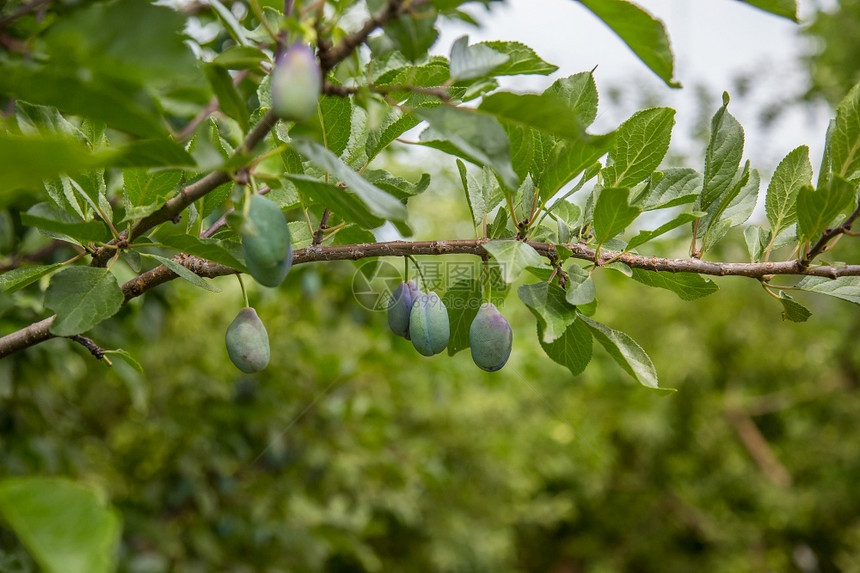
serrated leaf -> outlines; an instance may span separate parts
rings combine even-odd
[[[567,327],[560,337],[549,343],[545,342],[540,322],[538,322],[538,338],[541,346],[549,358],[555,362],[569,369],[571,374],[575,376],[582,373],[592,358],[592,336],[590,330],[583,320],[576,320]]]
[[[49,477],[13,477],[0,481],[0,513],[40,566],[47,572],[82,573],[107,573],[114,570],[121,530],[121,522],[117,512],[106,504],[95,491],[65,479]]]
[[[569,282],[567,288],[565,297],[568,303],[577,306],[591,304],[596,298],[596,291],[591,274],[574,262],[568,266],[567,271]]]
[[[345,189],[332,184],[328,184],[308,176],[289,174],[285,177],[295,184],[300,194],[311,202],[328,208],[347,221],[355,223],[366,229],[374,229],[384,224],[384,219],[374,215],[362,201],[354,194]]]
[[[370,212],[379,217],[401,221],[406,219],[406,207],[399,200],[368,182],[331,152],[312,140],[296,139],[292,143],[298,151],[319,167],[327,171],[335,178],[347,185],[349,191],[359,197]]]
[[[628,204],[629,188],[605,188],[601,191],[594,208],[593,225],[596,240],[602,244],[622,232],[638,217],[641,212],[639,208]]]
[[[673,78],[674,70],[674,61],[669,41],[663,23],[635,4],[626,0],[578,0],[609,26],[648,67],[670,87],[681,87]]]
[[[822,277],[805,277],[795,285],[795,288],[839,298],[856,304],[860,304],[860,277],[840,277],[836,279],[830,279]]]
[[[531,246],[523,242],[515,240],[501,240],[497,241],[491,241],[483,245],[498,263],[504,282],[510,283],[517,279],[522,272],[528,267],[534,267],[538,268],[547,266],[546,260]]]
[[[47,235],[57,238],[63,238],[67,237],[82,244],[107,240],[110,235],[109,230],[102,221],[82,221],[67,213],[47,203],[38,203],[32,207],[25,213],[20,214],[21,223],[45,231]]]
[[[580,319],[585,322],[594,337],[623,369],[642,385],[651,388],[659,388],[656,370],[650,358],[640,345],[633,340],[629,335],[581,315]]]
[[[583,128],[587,127],[593,123],[597,115],[599,98],[597,89],[592,72],[582,72],[557,80],[543,93],[550,94],[564,102],[568,108],[579,121]]]
[[[393,49],[399,51],[404,57],[413,62],[418,61],[425,57],[429,49],[435,42],[438,36],[435,26],[436,14],[432,9],[424,10],[417,8],[412,10],[410,14],[406,14],[390,21],[384,28],[384,36],[375,38],[370,42],[371,48],[377,47],[376,52]]]
[[[58,336],[69,336],[85,332],[102,321],[114,315],[124,303],[124,296],[115,277],[108,269],[92,267],[74,266],[63,270],[53,275],[45,295],[45,306],[57,314],[50,328],[51,332]]]
[[[682,300],[689,301],[695,300],[716,292],[720,288],[711,280],[695,273],[672,273],[648,271],[634,268],[632,278],[637,281],[648,286],[669,290],[677,294]]]
[[[124,197],[127,207],[136,207],[154,204],[158,206],[174,193],[182,180],[182,172],[177,170],[160,171],[150,172],[144,169],[123,169],[123,181]],[[128,216],[125,218],[130,220]]]
[[[413,114],[429,123],[433,134],[441,136],[446,139],[448,144],[463,153],[461,157],[477,164],[490,167],[498,174],[504,184],[510,189],[516,189],[520,180],[512,169],[509,142],[507,135],[499,122],[494,117],[471,110],[446,106],[441,106],[436,108],[415,110]],[[431,142],[435,139],[425,131],[420,138],[422,142]]]
[[[460,279],[453,282],[443,297],[444,302],[448,312],[450,328],[450,337],[447,349],[448,355],[452,356],[470,346],[469,333],[471,325],[479,309],[482,299],[481,286],[479,281],[472,279]]]
[[[0,274],[0,291],[10,294],[27,286],[38,280],[43,276],[62,266],[63,262],[50,265],[40,265],[20,267],[10,270]]]
[[[749,178],[740,188],[739,192],[728,204],[721,214],[721,218],[732,221],[732,226],[737,226],[747,221],[752,214],[755,208],[759,194],[760,182],[760,176],[757,169],[751,169],[749,173]]]
[[[534,284],[522,285],[518,290],[518,295],[520,299],[529,309],[538,321],[542,335],[541,341],[548,343],[553,341],[560,337],[564,332],[576,319],[576,307],[567,302],[565,291],[555,284],[543,281]]]
[[[700,201],[701,210],[708,211],[713,204],[722,202],[724,196],[732,190],[742,157],[744,141],[744,132],[739,122],[728,112],[727,107],[729,101],[728,94],[723,95],[724,103],[711,120],[711,133],[705,155],[705,169],[703,183],[703,188]]]
[[[21,188],[40,188],[44,179],[53,178],[65,173],[76,173],[86,169],[98,166],[100,162],[81,142],[57,137],[19,136],[0,131],[0,157],[3,157],[3,177],[0,177],[0,193]]]
[[[703,181],[702,175],[692,168],[667,168],[647,183],[631,202],[645,211],[661,209],[694,202],[701,192]]]
[[[575,140],[583,138],[584,134],[584,127],[562,98],[548,91],[543,94],[519,94],[508,92],[497,92],[483,98],[479,111],[489,114],[503,121],[545,132],[557,137]]]
[[[353,105],[349,97],[322,96],[319,100],[319,107],[325,143],[326,148],[337,156],[341,156],[350,140],[351,132]]]
[[[653,230],[645,230],[641,231],[628,242],[626,250],[632,250],[641,245],[676,228],[693,221],[703,216],[704,212],[686,212],[680,214],[673,219]]]
[[[830,136],[830,151],[832,163],[831,169],[832,173],[850,181],[855,181],[860,175],[860,84],[856,84],[840,103],[837,109],[834,127]]]
[[[762,240],[762,235],[763,231],[761,227],[751,225],[744,228],[744,237],[751,262],[759,262],[761,259],[763,251]]]
[[[823,188],[815,190],[810,186],[804,186],[799,190],[797,199],[798,237],[801,244],[817,239],[842,211],[853,205],[855,198],[855,186],[838,175],[834,175]]]
[[[545,164],[544,168],[536,182],[538,186],[541,199],[545,201],[549,199],[568,183],[584,171],[594,165],[597,160],[608,151],[612,144],[614,133],[600,136],[592,136],[585,140],[559,142],[553,149]]]
[[[608,156],[612,163],[602,170],[603,184],[608,187],[631,187],[644,180],[659,166],[668,150],[674,121],[675,110],[668,108],[650,108],[636,113],[622,124],[616,132],[615,144]]]
[[[496,41],[487,41],[476,44],[476,46],[486,46],[497,52],[508,56],[507,60],[493,69],[493,76],[525,75],[526,74],[547,75],[556,71],[558,67],[542,60],[530,47],[518,42]]]
[[[473,177],[467,172],[465,164],[458,158],[457,165],[461,180],[472,217],[473,223],[476,227],[482,224],[484,216],[503,198],[497,182],[488,168],[482,168],[480,179]]]
[[[420,120],[413,115],[404,112],[398,108],[395,108],[390,110],[383,120],[380,126],[374,129],[369,132],[366,144],[366,151],[369,161],[377,155],[398,137],[419,124]]]
[[[452,45],[450,56],[450,75],[452,80],[469,80],[479,78],[487,75],[498,67],[508,62],[510,58],[505,54],[499,52],[491,47],[484,44],[468,45],[468,36],[461,36]]]
[[[795,301],[783,291],[779,291],[779,299],[783,307],[783,319],[795,322],[806,322],[811,317],[812,313],[806,307]]]
[[[221,289],[215,286],[215,285],[199,276],[181,264],[171,259],[152,254],[146,254],[145,256],[152,258],[165,266],[181,278],[197,287],[202,288],[211,292],[221,292]]]
[[[805,146],[800,146],[790,152],[784,157],[775,170],[767,189],[765,204],[766,214],[774,237],[797,221],[796,207],[797,195],[802,187],[811,185],[813,171],[809,157],[809,148]]]

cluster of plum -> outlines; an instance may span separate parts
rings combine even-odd
[[[257,282],[267,287],[277,287],[283,282],[292,264],[292,247],[286,218],[278,206],[263,196],[254,194],[246,199],[240,233],[247,270]],[[412,280],[400,284],[395,291],[388,309],[388,322],[393,332],[410,340],[420,354],[430,356],[440,353],[447,347],[450,337],[450,327],[448,313],[443,301],[435,292],[422,293]],[[279,56],[271,76],[273,109],[280,120],[303,121],[315,112],[321,88],[320,70],[313,55],[306,46],[295,44]],[[488,302],[482,305],[472,323],[469,334],[472,359],[482,369],[491,372],[501,369],[509,358],[512,346],[512,330],[509,323],[493,304]],[[270,358],[270,347],[265,327],[254,309],[248,306],[242,308],[226,331],[226,345],[229,357],[235,366],[245,373],[258,372],[266,367]]]
[[[402,283],[395,289],[389,304],[387,312],[388,323],[394,333],[411,341],[418,352],[426,357],[440,353],[447,347],[450,337],[450,325],[447,309],[441,298],[433,291],[424,294],[411,280]],[[510,325],[492,302],[482,304],[470,327],[469,336],[472,359],[479,368],[489,372],[500,370],[506,363],[510,355],[512,347],[512,330]]]

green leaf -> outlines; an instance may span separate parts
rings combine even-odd
[[[831,166],[832,173],[850,181],[855,181],[860,175],[860,83],[857,83],[840,103],[837,109],[835,123],[829,140],[832,165]]]
[[[750,170],[748,180],[741,185],[738,193],[728,204],[721,214],[722,219],[730,220],[733,227],[742,224],[748,220],[755,208],[759,194],[760,182],[760,176],[757,169]]]
[[[151,96],[145,91],[118,81],[109,81],[103,78],[86,78],[71,71],[59,69],[29,68],[6,63],[0,78],[0,92],[34,103],[56,107],[63,112],[103,121],[109,126],[142,137],[163,137],[166,131],[161,121],[157,106]]]
[[[62,266],[64,263],[55,263],[57,264],[19,267],[0,274],[0,290],[10,294],[27,286],[38,280],[43,276]]]
[[[483,98],[478,110],[484,113],[490,114],[502,121],[525,127],[532,128],[562,138],[576,140],[582,139],[584,135],[584,127],[562,99],[550,92],[542,94],[517,94],[509,92],[497,92]]]
[[[658,388],[658,382],[656,370],[650,358],[641,347],[630,336],[584,316],[580,315],[580,319],[589,327],[594,337],[623,369],[641,384],[650,388]]]
[[[234,85],[232,77],[226,68],[211,64],[207,64],[202,67],[205,75],[217,98],[220,110],[229,117],[237,121],[243,132],[247,132],[249,125],[249,113],[246,103]]]
[[[798,237],[800,244],[817,239],[842,211],[853,205],[855,198],[855,186],[838,175],[834,175],[823,188],[815,190],[810,186],[803,187],[799,190],[797,198]]]
[[[663,23],[635,4],[626,0],[578,0],[609,26],[653,72],[671,87],[681,87],[673,78],[674,61],[669,41]]]
[[[341,156],[349,143],[351,132],[353,106],[350,98],[330,96],[322,96],[319,100],[319,107],[326,148],[335,155]]]
[[[174,170],[149,172],[147,169],[123,169],[123,184],[126,209],[137,207],[147,206],[152,209],[150,213],[159,208],[164,201],[175,193],[182,179],[182,172]],[[133,220],[127,214],[125,220]]]
[[[744,228],[744,237],[751,262],[759,262],[763,253],[762,236],[763,231],[761,227],[751,225]]]
[[[374,229],[384,224],[384,219],[375,216],[361,200],[347,189],[323,182],[308,176],[288,174],[285,177],[294,183],[302,196],[314,203],[328,208],[341,217],[348,221],[353,222],[366,229]]]
[[[469,333],[471,325],[479,309],[482,298],[481,285],[478,280],[470,279],[460,279],[453,282],[443,297],[444,302],[448,312],[450,328],[450,337],[447,349],[448,355],[452,356],[470,346]]]
[[[196,167],[197,163],[194,158],[178,144],[167,138],[134,141],[107,151],[98,155],[99,162],[106,167],[118,167],[122,168],[139,167]]]
[[[268,57],[264,52],[253,46],[240,46],[236,45],[229,48],[220,53],[213,59],[212,63],[225,68],[235,70],[252,69],[250,70],[259,69],[262,61],[269,61]]]
[[[603,184],[608,187],[631,187],[647,178],[660,164],[668,150],[674,121],[675,110],[668,108],[650,108],[636,113],[619,127],[616,133],[614,148],[609,152],[609,159],[613,162],[602,170]]]
[[[368,158],[368,162],[375,157],[398,137],[419,124],[420,120],[413,115],[404,112],[398,108],[393,108],[385,117],[380,126],[369,132],[365,148]]]
[[[121,529],[121,522],[117,512],[106,504],[95,491],[65,479],[45,477],[17,477],[0,480],[0,513],[42,568],[48,573],[107,573],[114,570]]]
[[[576,307],[567,302],[565,291],[555,284],[542,281],[537,283],[519,286],[518,296],[537,319],[540,326],[541,340],[547,343],[557,340],[576,319]]]
[[[376,42],[383,44],[381,47],[386,51],[393,49],[398,51],[407,59],[413,62],[418,61],[425,57],[429,49],[435,42],[438,36],[435,26],[436,15],[433,10],[423,10],[416,8],[407,14],[391,21],[384,27],[383,37],[377,38]],[[375,46],[374,42],[371,42],[371,48]],[[374,52],[381,51],[377,48]]]
[[[594,209],[593,222],[595,237],[601,245],[626,229],[638,216],[641,212],[639,208],[628,204],[629,188],[606,188],[601,190]]]
[[[504,184],[510,189],[517,189],[520,180],[512,169],[509,143],[507,135],[501,125],[494,117],[463,108],[447,106],[441,106],[436,108],[415,110],[414,114],[430,124],[431,129],[424,132],[421,137],[422,142],[435,141],[437,135],[447,140],[455,148],[463,153],[462,157],[479,165],[491,167],[499,176]]]
[[[107,240],[110,234],[106,225],[100,221],[91,221],[85,222],[47,203],[38,203],[32,207],[25,213],[20,214],[21,224],[34,227],[45,231],[47,235],[56,238],[62,238],[67,237],[78,243],[83,244]]]
[[[793,300],[789,295],[782,291],[779,291],[779,299],[783,306],[783,319],[795,322],[806,322],[812,314],[807,308]]]
[[[319,167],[327,171],[337,179],[347,185],[350,192],[358,196],[361,200],[374,215],[384,218],[401,221],[406,219],[406,207],[399,200],[368,182],[331,152],[315,142],[302,139],[295,139],[292,143],[298,151]]]
[[[567,270],[568,277],[570,281],[568,285],[565,297],[568,303],[577,306],[590,304],[596,299],[596,291],[591,274],[574,262],[570,264]]]
[[[718,285],[711,280],[695,273],[672,273],[648,271],[634,268],[632,278],[637,281],[648,286],[666,289],[676,293],[682,300],[691,301],[711,294],[719,289]]]
[[[545,342],[540,322],[538,322],[538,338],[541,346],[549,358],[555,362],[569,369],[571,374],[575,376],[582,373],[592,358],[592,335],[587,325],[581,320],[576,320],[566,328],[560,337],[549,343]]]
[[[523,242],[515,240],[500,240],[488,242],[482,246],[492,255],[499,265],[503,279],[507,283],[512,283],[528,267],[542,268],[548,266],[546,260],[531,246]]]
[[[635,197],[631,203],[646,211],[666,208],[694,202],[699,196],[703,183],[702,175],[692,168],[668,168],[661,172],[655,173],[649,181]]]
[[[115,277],[108,269],[82,266],[75,266],[63,270],[53,275],[45,295],[45,306],[57,314],[50,328],[51,332],[58,336],[69,336],[88,331],[92,327],[115,314],[124,303],[124,296]]]
[[[458,159],[457,166],[475,227],[481,226],[484,217],[503,198],[497,182],[488,168],[483,168],[480,179],[473,177],[467,172],[465,164]]]
[[[703,216],[704,212],[686,212],[680,214],[673,219],[653,230],[645,230],[641,231],[629,241],[625,250],[632,250],[641,245],[676,228],[693,221]]]
[[[123,349],[113,349],[111,350],[106,350],[103,352],[107,355],[117,356],[120,358],[132,367],[136,371],[140,374],[144,374],[144,370],[138,361],[133,357],[131,353]]]
[[[739,0],[765,11],[784,17],[794,22],[798,22],[796,13],[797,9],[796,0]]]
[[[152,254],[145,254],[143,255],[154,259],[165,266],[181,278],[196,286],[212,292],[221,292],[221,289],[215,286],[215,285],[199,276],[181,264],[171,259]]]
[[[509,61],[509,57],[484,44],[468,45],[468,36],[461,36],[452,45],[450,57],[450,74],[451,80],[467,80],[479,78],[490,74],[493,70]]]
[[[508,56],[507,60],[493,69],[492,76],[526,75],[525,74],[547,75],[556,71],[558,67],[544,61],[529,47],[519,42],[497,41],[488,41],[476,44],[476,46],[487,46],[496,52]]]
[[[744,134],[743,129],[739,123],[727,110],[729,99],[728,94],[723,93],[723,105],[716,113],[712,119],[711,126],[711,133],[705,155],[705,168],[702,193],[700,201],[701,209],[707,211],[712,204],[721,202],[726,195],[732,191],[735,179],[742,157],[744,141]]]
[[[860,277],[842,277],[835,279],[830,279],[822,277],[805,277],[795,285],[795,288],[811,292],[828,295],[837,298],[858,304],[860,304]]]
[[[544,93],[550,94],[564,102],[568,108],[578,120],[583,128],[593,124],[597,114],[599,96],[592,72],[581,72],[570,76],[556,80]]]
[[[3,157],[3,175],[0,179],[0,193],[21,188],[37,188],[42,186],[43,179],[53,178],[65,173],[75,173],[97,166],[99,162],[87,149],[83,144],[78,141],[53,137],[38,137],[13,135],[6,132],[0,132],[0,157]]]
[[[563,187],[581,173],[593,165],[603,155],[608,151],[612,144],[614,133],[600,136],[590,136],[587,140],[569,141],[559,142],[553,149],[537,181],[541,199],[545,201],[551,198]]]
[[[771,228],[772,235],[776,236],[785,229],[794,224],[797,218],[796,206],[797,196],[802,187],[811,185],[813,171],[809,157],[809,148],[805,146],[800,146],[788,153],[779,164],[775,170],[767,189],[765,204],[767,218]]]

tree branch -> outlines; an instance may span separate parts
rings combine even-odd
[[[359,93],[365,89],[375,93],[383,94],[387,94],[399,92],[406,92],[434,96],[445,102],[449,102],[452,98],[445,87],[426,87],[406,85],[396,85],[378,86],[374,85],[362,86],[346,86],[334,84],[327,82],[323,86],[323,94],[344,97]]]
[[[605,264],[613,260],[622,262],[630,267],[649,271],[674,273],[687,272],[713,276],[737,276],[760,279],[774,275],[799,275],[835,278],[846,276],[860,276],[860,265],[805,267],[798,261],[750,263],[725,263],[704,261],[697,259],[670,259],[601,250],[600,261]],[[374,257],[399,257],[421,255],[435,256],[465,254],[486,258],[490,255],[484,247],[488,239],[431,241],[399,241],[328,246],[312,245],[294,252],[293,265],[325,261],[352,260]],[[53,316],[0,338],[0,358],[4,357],[54,337],[50,332]],[[178,276],[162,265],[144,273],[121,286],[126,302]],[[212,278],[238,273],[237,269],[181,253],[175,260],[201,277]],[[581,243],[565,245],[572,253],[572,257],[593,262],[596,256],[595,250]],[[551,260],[558,260],[556,246],[550,243],[528,242],[539,254]]]

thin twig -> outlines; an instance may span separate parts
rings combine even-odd
[[[323,240],[323,236],[328,227],[327,225],[331,212],[329,208],[325,208],[321,216],[320,224],[314,234],[313,239],[313,245],[320,245]]]
[[[833,238],[850,231],[854,222],[860,215],[860,204],[856,210],[852,213],[837,227],[826,229],[820,238],[801,261],[801,265],[806,266],[810,264],[812,260],[828,248],[828,244]]]
[[[99,346],[91,339],[81,335],[73,335],[68,338],[85,347],[97,360],[104,361],[108,366],[112,366],[111,361],[106,356],[106,351]]]
[[[323,93],[329,95],[343,97],[359,93],[364,90],[385,95],[400,92],[406,92],[434,96],[445,102],[449,102],[451,97],[446,88],[441,86],[435,87],[427,87],[398,84],[394,85],[378,86],[374,85],[362,86],[346,86],[334,84],[326,82],[323,87]]]

